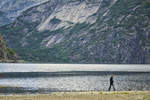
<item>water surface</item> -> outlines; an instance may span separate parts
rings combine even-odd
[[[109,79],[111,74],[114,74],[114,78],[115,86],[116,90],[120,91],[131,90],[150,90],[150,66],[148,65],[104,65],[84,64],[0,64],[0,84],[1,86],[20,87],[20,88],[14,90],[9,88],[7,91],[5,90],[0,90],[0,93],[7,93],[7,92],[12,93],[16,93],[20,92],[27,93],[45,93],[63,91],[107,91],[109,86]]]

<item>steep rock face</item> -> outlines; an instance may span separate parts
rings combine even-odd
[[[17,55],[16,54],[12,49],[8,48],[3,40],[2,36],[0,34],[0,62],[8,62],[8,59],[10,61],[11,59],[11,62],[14,61],[14,63],[17,58]]]
[[[32,6],[43,2],[47,1],[49,0],[0,0],[0,12],[6,13],[4,14],[6,15],[1,15],[0,13],[0,26],[7,24],[15,20],[15,18],[19,16],[21,12]]]
[[[78,0],[77,2],[77,0],[69,3],[64,3],[63,5],[62,1],[56,5],[55,10],[50,14],[46,20],[42,21],[38,27],[38,30],[41,31],[48,30],[52,30],[50,31],[55,30],[63,27],[65,28],[69,28],[67,27],[72,26],[72,24],[88,22],[90,23],[94,23],[96,21],[96,17],[91,20],[88,20],[91,16],[97,12],[99,7],[99,3],[89,3],[85,1],[86,2],[82,2]],[[61,20],[57,22],[56,20]],[[53,21],[55,20],[56,22]]]
[[[150,63],[150,4],[149,0],[49,0],[51,1],[30,8],[25,11],[17,18],[13,24],[1,27],[0,32],[4,33],[3,35],[7,42],[10,47],[17,48],[17,52],[26,60],[31,61],[52,62],[83,63]]]
[[[6,19],[6,14],[4,12],[0,11],[0,23],[1,25],[0,26],[4,25],[8,23],[9,23],[9,19],[7,17]]]

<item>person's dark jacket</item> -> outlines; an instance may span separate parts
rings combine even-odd
[[[110,80],[110,84],[113,84],[113,77],[111,77]]]

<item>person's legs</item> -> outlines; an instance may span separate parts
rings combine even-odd
[[[113,83],[113,89],[115,92],[115,88]]]
[[[109,92],[111,88],[111,83],[108,90]]]

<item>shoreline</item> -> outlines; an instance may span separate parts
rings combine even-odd
[[[93,91],[88,91],[90,92],[54,92],[47,94],[21,94],[3,95],[0,94],[0,100],[150,100],[150,91],[112,91],[108,92],[108,91],[105,92],[101,91],[97,92]]]

